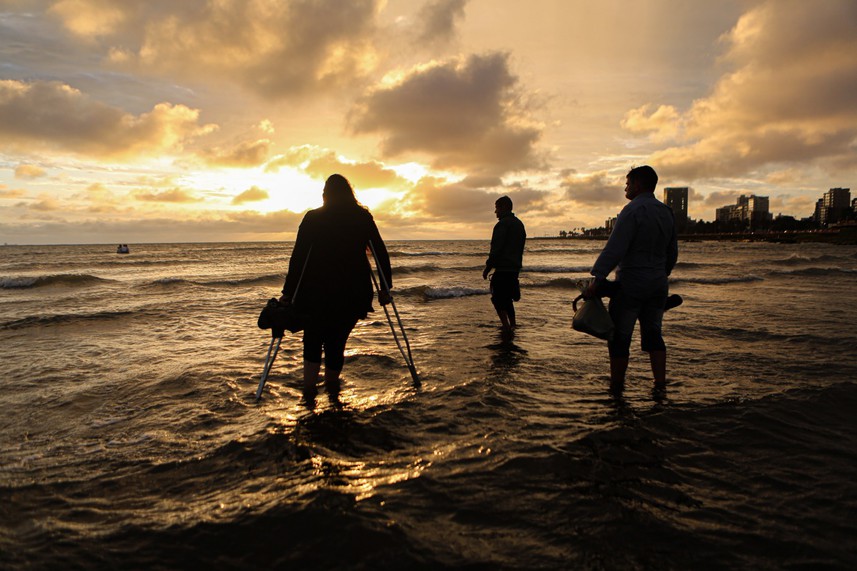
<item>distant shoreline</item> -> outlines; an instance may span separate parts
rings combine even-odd
[[[680,234],[677,238],[681,241],[717,241],[750,242],[803,243],[829,243],[843,245],[857,245],[857,226],[843,226],[845,227],[808,231],[754,232],[707,233],[689,234]],[[557,236],[528,237],[528,239],[539,240],[581,240],[590,241],[605,240],[610,236],[606,234],[595,236],[569,236],[565,237]]]
[[[755,241],[789,243],[829,243],[843,245],[857,245],[857,224],[833,228],[808,231],[751,232],[678,234],[679,241],[717,241],[748,242]],[[133,246],[140,246],[184,244],[188,246],[212,244],[267,244],[272,243],[293,244],[295,240],[253,240],[229,241],[217,240],[186,242],[141,242],[127,241]],[[3,243],[0,247],[14,248],[19,247],[35,247],[106,246],[114,255],[117,242],[92,242],[90,243]],[[567,240],[590,241],[606,241],[609,234],[592,236],[528,236],[528,240]],[[439,239],[416,239],[398,238],[389,241],[441,242],[458,241],[489,242],[489,238],[465,238],[449,240]]]

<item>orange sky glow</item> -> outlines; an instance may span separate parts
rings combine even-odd
[[[624,175],[634,165],[651,164],[660,174],[660,186],[689,186],[691,217],[707,220],[742,193],[769,196],[773,213],[807,218],[821,195],[831,187],[857,188],[857,4],[851,0],[723,0],[719,2],[590,0],[305,0],[149,0],[0,0],[0,242],[24,244],[292,240],[305,210],[319,206],[324,178],[335,172],[346,175],[388,239],[489,238],[494,221],[493,203],[501,194],[510,196],[531,237],[602,224],[623,206]]]

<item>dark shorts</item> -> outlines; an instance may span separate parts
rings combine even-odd
[[[491,296],[491,300],[494,306],[498,310],[507,310],[512,307],[514,301],[519,301],[521,296],[518,276],[518,272],[494,272],[490,282]]]
[[[313,363],[321,363],[323,350],[325,367],[330,370],[341,371],[344,365],[344,354],[347,340],[357,321],[356,319],[330,323],[314,323],[306,326],[303,338],[303,359]]]
[[[614,324],[613,340],[607,343],[611,357],[629,357],[632,334],[637,321],[640,321],[641,349],[646,352],[666,350],[662,334],[662,321],[664,306],[668,293],[668,283],[665,277],[662,281],[650,284],[644,288],[628,288],[620,285],[612,296],[609,305],[609,312]]]

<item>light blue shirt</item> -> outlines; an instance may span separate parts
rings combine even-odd
[[[671,209],[656,198],[652,192],[643,192],[628,203],[621,211],[606,245],[593,266],[591,274],[599,279],[605,279],[613,269],[617,269],[617,279],[626,285],[633,286],[650,284],[653,280],[665,279],[671,272],[677,261],[678,251],[674,217]]]

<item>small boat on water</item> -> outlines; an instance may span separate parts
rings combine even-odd
[[[117,247],[117,254],[126,254],[130,253],[130,250],[127,244],[122,244]]]

